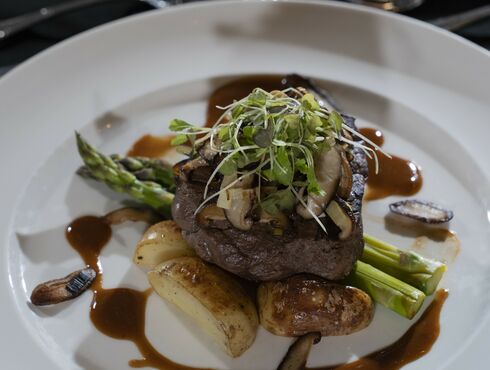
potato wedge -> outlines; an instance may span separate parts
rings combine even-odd
[[[374,305],[369,295],[359,289],[329,282],[317,277],[304,275],[297,275],[281,281],[261,283],[258,290],[258,301],[260,321],[263,327],[274,334],[282,336],[300,336],[312,332],[319,332],[324,336],[347,335],[362,329],[370,324],[374,311]]]
[[[149,282],[155,291],[163,298],[173,303],[193,318],[202,329],[228,354],[233,357],[238,357],[250,347],[255,338],[258,325],[258,317],[256,308],[251,298],[247,295],[234,276],[212,265],[206,263],[198,257],[181,257],[164,262],[148,273]]]
[[[137,245],[133,258],[133,262],[138,265],[152,268],[161,263],[167,260],[183,256],[191,256],[195,255],[193,248],[189,246],[182,236],[181,230],[174,221],[163,221],[153,225],[146,231]]]

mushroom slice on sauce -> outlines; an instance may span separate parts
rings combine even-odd
[[[248,189],[233,188],[226,190],[230,201],[230,205],[229,209],[225,209],[225,213],[228,220],[233,226],[241,230],[247,231],[251,229],[253,222],[249,215],[249,214],[253,207],[255,201],[256,195],[255,189]]]
[[[340,240],[344,240],[348,238],[352,232],[353,228],[353,221],[351,216],[344,207],[339,204],[340,200],[332,200],[328,205],[325,211],[327,214],[337,226],[341,230],[338,236]]]
[[[315,159],[315,174],[318,183],[324,192],[324,195],[308,194],[306,204],[308,208],[307,210],[302,204],[298,204],[297,209],[297,213],[305,219],[312,219],[313,217],[312,212],[315,216],[319,216],[336,193],[341,175],[341,156],[338,149],[335,147],[323,152]]]
[[[430,224],[444,223],[450,221],[454,215],[452,211],[445,209],[441,206],[434,203],[412,199],[397,202],[389,205],[391,212],[420,221]]]
[[[117,209],[109,213],[104,216],[104,220],[108,222],[111,225],[116,225],[121,224],[128,221],[137,222],[139,221],[148,223],[153,224],[161,220],[161,217],[152,210],[148,208],[125,207],[123,208]]]
[[[31,303],[38,306],[56,304],[75,298],[81,294],[91,286],[95,279],[97,274],[95,270],[90,267],[75,271],[63,278],[48,281],[36,286],[31,295]]]
[[[321,334],[318,332],[312,332],[304,335],[300,337],[289,347],[288,351],[278,367],[277,370],[304,370],[311,348],[313,344],[317,344],[321,339]]]

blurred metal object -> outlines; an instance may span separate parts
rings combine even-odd
[[[39,23],[59,15],[87,7],[105,3],[121,1],[122,0],[74,0],[72,1],[63,3],[39,9],[33,12],[10,18],[2,20],[0,20],[0,41],[8,38]],[[182,0],[137,0],[148,4],[155,8],[162,8],[182,2]]]
[[[415,8],[421,5],[425,0],[346,0],[349,2],[365,5],[385,10],[390,11],[398,12],[402,12],[410,10]]]
[[[483,19],[490,17],[490,5],[486,5],[465,12],[449,16],[439,18],[432,20],[427,21],[436,26],[452,31],[456,31],[466,26]]]

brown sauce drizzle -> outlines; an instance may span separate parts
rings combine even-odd
[[[171,141],[173,137],[172,135],[162,136],[155,136],[148,134],[144,135],[135,142],[127,153],[128,156],[138,156],[154,158],[160,157],[166,153],[171,147]]]
[[[129,365],[136,368],[149,367],[168,370],[189,370],[194,368],[178,364],[163,356],[154,348],[145,335],[145,315],[147,299],[151,292],[151,288],[143,292],[126,288],[104,289],[102,285],[102,268],[99,258],[102,249],[110,239],[112,234],[111,226],[104,217],[84,216],[73,221],[66,229],[66,237],[71,246],[79,253],[85,263],[97,271],[97,278],[91,288],[94,293],[91,305],[90,318],[95,327],[101,332],[113,338],[132,341],[138,348],[144,358],[129,361]]]
[[[132,360],[128,363],[132,367],[151,367],[168,370],[182,370],[197,369],[178,364],[163,356],[151,345],[145,334],[145,314],[147,300],[151,290],[143,292],[126,288],[106,289],[102,287],[102,268],[99,258],[100,252],[110,239],[112,234],[110,225],[104,217],[84,216],[75,220],[67,227],[66,236],[70,244],[80,255],[86,264],[97,270],[98,276],[92,287],[94,294],[91,306],[90,317],[96,328],[106,335],[117,339],[130,340],[137,346],[144,359]],[[442,306],[448,295],[447,291],[439,290],[434,300],[421,317],[400,339],[391,345],[351,363],[329,367],[315,368],[315,370],[349,370],[353,369],[378,370],[395,370],[425,355],[431,348],[440,333],[439,317]],[[413,162],[395,156],[391,159],[379,154],[380,170],[379,174],[374,173],[374,161],[369,160],[368,200],[378,199],[391,195],[412,195],[419,191],[422,185],[422,178],[419,167]],[[215,106],[225,106],[246,96],[257,86],[267,90],[282,89],[282,77],[272,75],[256,75],[235,80],[215,90],[209,100],[205,125],[212,126],[223,112]],[[151,135],[145,135],[136,141],[128,152],[128,156],[161,157],[170,147],[171,136],[160,137]],[[384,142],[383,134],[378,130],[364,127],[360,132],[381,147]]]
[[[364,199],[367,200],[374,200],[384,198],[391,195],[397,195],[408,196],[416,194],[422,188],[423,180],[420,167],[412,161],[393,155],[391,159],[383,154],[378,154],[379,169],[377,174],[374,159],[368,158],[368,187]],[[381,147],[384,142],[384,137],[381,131],[373,128],[361,128],[360,133]]]
[[[448,296],[448,290],[438,290],[433,301],[415,324],[399,339],[394,343],[382,349],[372,353],[356,361],[350,363],[329,367],[315,368],[309,370],[395,370],[399,369],[405,365],[418,359],[428,353],[439,336],[440,330],[440,325],[439,320],[442,307]]]
[[[267,91],[278,90],[284,89],[282,83],[283,77],[275,75],[256,75],[240,78],[232,81],[220,87],[214,91],[208,101],[207,115],[205,127],[212,127],[223,113],[222,109],[217,108],[217,106],[223,107],[233,103],[234,100],[239,100],[251,93],[253,89],[259,87]]]
[[[268,91],[285,88],[281,85],[282,77],[273,75],[255,75],[234,80],[216,89],[211,95],[208,101],[207,114],[204,127],[212,127],[223,113],[223,111],[215,106],[226,106],[246,96],[251,93],[254,88],[260,87]],[[171,147],[170,143],[173,137],[172,135],[164,136],[157,136],[146,134],[133,143],[131,148],[127,153],[128,156],[160,157],[166,153]]]

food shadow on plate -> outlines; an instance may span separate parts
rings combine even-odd
[[[30,261],[36,264],[42,264],[47,262],[53,266],[57,266],[73,258],[77,257],[76,251],[72,249],[64,237],[65,233],[66,225],[62,225],[37,232],[29,233],[23,233],[17,232],[16,235],[20,248],[24,256]],[[83,266],[83,260],[79,265]],[[48,255],[50,259],[46,259]]]
[[[74,173],[72,179],[65,196],[65,204],[68,209],[70,216],[74,218],[85,214],[89,214],[89,209],[93,209],[92,214],[102,216],[107,213],[116,209],[124,207],[123,202],[127,201],[127,196],[115,192],[109,188],[104,184],[92,179],[86,179]],[[86,204],[81,204],[80,199],[87,199]],[[72,169],[75,173],[76,168]],[[94,199],[96,195],[98,199]],[[71,220],[67,220],[68,224]]]
[[[123,125],[127,123],[127,119],[121,115],[110,111],[101,115],[95,119],[94,123],[95,127],[98,132],[102,132],[109,129],[113,130],[118,128]]]
[[[26,303],[30,310],[35,313],[39,317],[53,317],[59,315],[63,311],[69,309],[75,303],[76,299],[73,299],[53,305],[45,306],[37,306],[28,301]]]
[[[162,332],[166,342],[175,341],[175,333],[166,330],[165,323],[169,320],[178,320],[189,334],[194,337],[221,363],[228,367],[233,364],[233,360],[220,350],[214,343],[195,323],[176,307],[162,300],[157,295],[152,293],[146,308],[146,314],[145,333],[151,344],[164,356],[168,356],[170,360],[175,361],[169,352],[160,341],[156,341],[153,337],[157,336],[161,339]],[[83,368],[99,370],[119,369],[129,367],[128,362],[132,360],[137,360],[145,357],[138,352],[136,345],[129,340],[117,340],[105,335],[92,326],[90,334],[81,341],[73,356],[77,364]],[[130,282],[136,279],[134,275],[146,271],[135,266],[130,266],[122,280],[124,282]],[[130,284],[122,283],[117,287],[136,289],[141,291],[145,289],[136,288]],[[106,348],[113,347],[112,351],[106,351],[101,355],[100,348]],[[152,316],[148,316],[150,300],[152,304]],[[161,316],[161,321],[153,315],[164,315],[166,312],[167,316]],[[113,358],[117,350],[117,359]],[[137,280],[141,280],[141,276],[137,276]],[[87,315],[89,315],[89,310],[87,306]],[[189,345],[182,342],[183,346]],[[161,306],[167,306],[168,310]]]
[[[390,213],[388,213],[384,218],[384,222],[386,230],[392,233],[403,236],[414,238],[421,236],[425,236],[431,240],[437,242],[443,242],[448,237],[448,229],[449,223],[445,223],[434,225],[425,224],[419,221],[408,219],[405,217]]]
[[[189,333],[211,353],[213,357],[218,358],[219,362],[226,365],[227,367],[232,368],[231,366],[239,360],[239,358],[235,359],[232,358],[224,352],[219,347],[196,323],[196,322],[179,308],[173,304],[164,300],[153,293],[156,298],[160,300],[159,306],[164,305],[172,315],[171,319],[176,320],[184,327],[187,333]],[[170,338],[172,334],[168,333]],[[157,347],[157,343],[153,344]],[[205,367],[205,364],[201,365]],[[162,327],[164,326],[162,322]]]

